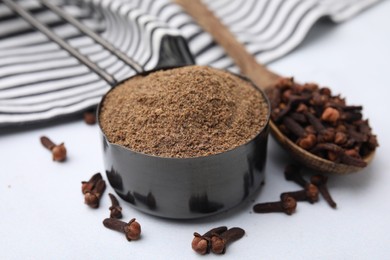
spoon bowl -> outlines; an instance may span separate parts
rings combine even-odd
[[[336,163],[329,160],[324,159],[308,151],[303,149],[297,145],[293,142],[288,137],[283,134],[273,121],[270,121],[270,125],[271,133],[275,140],[296,160],[307,167],[314,170],[331,174],[340,175],[344,175],[357,172],[363,169],[365,167],[359,167],[340,163]],[[363,159],[368,165],[372,160],[374,158],[375,152],[371,152],[369,155],[363,158]]]

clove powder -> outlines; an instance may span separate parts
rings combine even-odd
[[[261,92],[254,88],[252,84],[230,73],[224,71],[202,66],[189,66],[154,72],[144,76],[136,76],[121,84],[108,93],[102,103],[99,120],[103,131],[110,142],[124,146],[134,151],[147,154],[164,157],[186,158],[204,156],[215,154],[230,150],[251,140],[266,126],[269,112],[268,104]]]

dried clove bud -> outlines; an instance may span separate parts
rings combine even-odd
[[[215,232],[211,238],[211,251],[216,254],[225,254],[227,245],[243,237],[245,233],[243,229],[236,227],[229,229],[221,234],[216,234]]]
[[[334,128],[328,128],[323,125],[321,121],[317,117],[310,113],[306,112],[305,115],[308,120],[318,134],[317,135],[317,141],[320,142],[331,142],[333,141],[335,136],[335,132]]]
[[[106,187],[105,181],[101,179],[99,179],[94,187],[91,191],[87,191],[84,195],[84,200],[85,204],[86,204],[92,208],[98,208],[99,206],[100,199]]]
[[[343,132],[336,132],[334,140],[334,143],[338,145],[341,145],[346,143],[348,139],[347,134]]]
[[[299,137],[296,142],[299,146],[306,150],[308,150],[312,148],[316,143],[316,139],[315,135],[308,133],[306,133],[304,129],[293,119],[290,117],[286,117],[283,119],[283,123],[295,136]]]
[[[297,106],[298,104],[307,102],[310,100],[311,96],[312,95],[308,95],[304,94],[302,96],[292,95],[290,95],[290,98],[286,106],[277,114],[273,113],[272,116],[274,121],[280,121],[281,117],[282,118],[293,109],[293,107]],[[283,104],[282,102],[281,104]]]
[[[43,135],[40,139],[41,142],[43,146],[52,152],[52,155],[53,161],[57,161],[61,162],[66,160],[67,153],[64,143],[57,145],[51,141],[48,137],[44,136]]]
[[[263,203],[261,203],[254,205],[253,209],[255,213],[266,213],[279,212],[283,212],[287,214],[288,215],[290,215],[294,213],[297,205],[296,200],[293,198],[288,196],[284,196],[281,200],[282,201]]]
[[[191,245],[193,250],[198,253],[202,255],[207,254],[210,252],[211,246],[211,236],[214,234],[220,234],[226,231],[228,227],[224,226],[214,228],[208,231],[203,235],[198,234],[200,233],[194,232],[194,237]]]
[[[307,105],[303,104],[305,103],[300,103],[297,107],[295,111],[299,113],[304,113],[308,111],[308,109]]]
[[[128,223],[122,221],[114,218],[107,218],[103,220],[103,225],[108,228],[125,234],[128,241],[137,240],[140,238],[141,232],[141,227],[139,223],[137,222],[135,218],[131,219]]]
[[[122,218],[122,209],[119,204],[119,202],[115,196],[111,193],[107,194],[109,195],[112,205],[109,207],[110,213],[110,218],[115,218],[119,219]]]
[[[345,164],[352,165],[360,167],[364,167],[368,164],[366,162],[359,158],[355,158],[346,154],[344,149],[337,145],[332,143],[321,143],[319,144],[318,144],[313,148],[311,152],[315,154],[319,151],[320,151],[324,150],[328,152],[328,157],[331,161],[332,160],[340,159],[340,162]]]
[[[85,111],[83,115],[84,121],[85,123],[89,125],[94,125],[96,122],[96,112],[94,111],[86,111],[86,113]]]
[[[358,151],[355,149],[347,149],[349,150],[345,150],[345,154],[348,156],[359,159],[361,159],[361,158]]]
[[[92,191],[92,190],[95,186],[97,182],[97,181],[102,179],[102,175],[100,173],[96,173],[91,177],[89,181],[81,181],[82,185],[81,190],[83,195],[84,194],[88,192]]]
[[[320,89],[320,93],[323,95],[328,96],[330,97],[332,93],[330,89],[331,88],[325,87],[324,87]]]

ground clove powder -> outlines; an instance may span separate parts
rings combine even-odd
[[[261,93],[248,82],[234,75],[224,71],[202,66],[189,66],[174,69],[154,72],[144,76],[136,76],[118,86],[108,93],[102,103],[99,120],[103,131],[110,142],[124,146],[134,151],[152,155],[165,157],[186,158],[204,156],[224,152],[246,143],[256,136],[266,125],[269,112],[268,104]]]

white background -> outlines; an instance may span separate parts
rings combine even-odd
[[[142,224],[142,240],[128,242],[122,234],[105,229],[101,222],[107,215],[110,204],[107,193],[113,191],[111,187],[106,190],[100,208],[96,210],[84,206],[80,182],[87,179],[96,172],[103,172],[102,149],[97,126],[88,126],[81,120],[55,126],[8,133],[0,135],[0,259],[185,259],[216,258],[212,255],[200,256],[191,250],[192,232],[202,233],[213,227],[221,225],[238,226],[246,230],[246,235],[228,248],[223,259],[390,259],[390,204],[387,197],[390,189],[389,155],[390,127],[389,121],[390,101],[390,1],[384,1],[343,24],[336,25],[329,23],[317,25],[297,50],[269,66],[273,70],[282,75],[295,77],[298,82],[314,81],[346,96],[348,104],[360,104],[364,106],[364,116],[368,118],[380,142],[380,146],[371,165],[361,172],[346,176],[330,176],[329,188],[339,207],[335,210],[329,207],[322,198],[318,204],[299,203],[296,214],[289,216],[282,214],[255,214],[250,211],[254,203],[278,200],[280,192],[300,189],[295,183],[284,181],[283,170],[289,159],[288,155],[270,138],[266,174],[266,184],[256,196],[245,204],[226,213],[200,220],[184,221],[160,219],[137,211],[121,200],[125,221],[135,217]],[[64,163],[52,163],[50,153],[41,147],[39,140],[40,135],[47,135],[57,142],[64,141],[69,152],[69,159]]]

